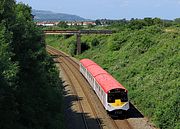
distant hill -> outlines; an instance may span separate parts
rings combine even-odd
[[[32,14],[35,16],[34,19],[36,21],[84,21],[88,19],[86,19],[76,15],[67,14],[61,13],[57,13],[49,11],[41,10],[32,10]]]

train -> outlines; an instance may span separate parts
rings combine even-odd
[[[107,112],[113,115],[115,115],[117,116],[126,114],[130,107],[129,105],[128,94],[128,90],[123,86],[106,71],[97,64],[91,60],[89,59],[81,59],[79,65],[79,69],[81,73],[85,78],[88,82],[96,94]]]

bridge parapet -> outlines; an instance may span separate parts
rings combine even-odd
[[[61,34],[65,35],[72,34],[112,34],[112,31],[110,30],[44,30],[44,33],[47,34]]]

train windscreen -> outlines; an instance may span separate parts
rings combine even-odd
[[[127,102],[128,101],[127,92],[123,89],[114,89],[110,91],[109,90],[108,97],[108,103],[113,103],[116,101],[114,100],[120,99],[122,103],[123,102]]]

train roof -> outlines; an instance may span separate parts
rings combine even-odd
[[[126,89],[117,81],[109,74],[102,74],[101,76],[101,74],[95,77],[95,78],[99,84],[100,86],[101,84],[101,86],[104,90],[106,93],[111,90],[114,89],[120,88],[121,89]]]
[[[87,67],[86,67],[89,72],[90,70],[91,75],[94,77],[95,77],[101,74],[108,74],[106,71],[96,64],[92,65],[91,65]]]
[[[111,90],[114,89],[121,88],[119,89],[124,89],[126,90],[121,84],[108,73],[98,65],[94,62],[88,59],[84,59],[79,62],[91,73],[91,74],[96,80],[98,83],[103,89],[106,93]]]
[[[83,64],[84,67],[87,67],[91,65],[98,65],[96,63],[88,59],[84,59],[80,60],[80,63]]]

